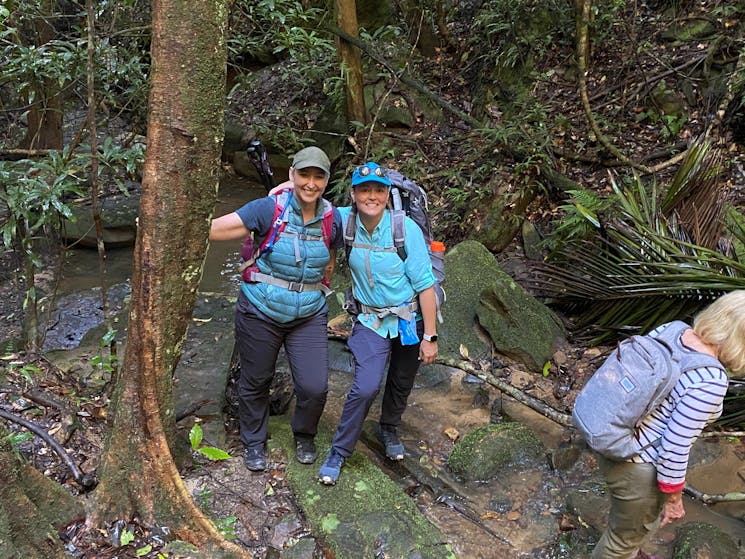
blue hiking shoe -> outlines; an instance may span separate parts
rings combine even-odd
[[[403,460],[405,448],[398,437],[396,427],[387,425],[379,425],[378,432],[378,436],[385,448],[385,453],[387,458],[394,461],[398,461]]]
[[[334,485],[339,478],[340,472],[345,460],[346,459],[333,448],[332,447],[319,471],[319,482],[326,485]]]

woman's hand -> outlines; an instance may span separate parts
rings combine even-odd
[[[682,499],[682,492],[670,493],[662,509],[661,516],[660,527],[662,527],[684,517],[685,515],[685,511]]]
[[[422,363],[426,365],[432,364],[435,360],[438,354],[438,347],[437,342],[430,342],[425,340],[421,340],[420,347],[419,358]]]

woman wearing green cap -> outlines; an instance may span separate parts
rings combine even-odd
[[[347,240],[348,260],[353,282],[353,292],[356,306],[353,330],[348,342],[355,364],[354,377],[331,448],[319,472],[319,481],[330,486],[336,483],[345,460],[351,455],[361,432],[364,420],[379,390],[388,365],[378,433],[389,459],[400,460],[404,458],[404,448],[397,433],[419,365],[432,363],[438,354],[435,283],[428,250],[420,227],[409,217],[405,218],[404,246],[406,255],[404,260],[394,246],[391,213],[387,208],[391,185],[386,169],[371,161],[355,169],[352,178],[352,207],[339,209],[345,224],[355,225],[352,244]]]
[[[295,438],[297,460],[307,465],[316,460],[314,439],[328,392],[327,294],[336,251],[343,243],[341,215],[322,195],[330,178],[330,162],[325,153],[317,147],[308,147],[295,154],[289,173],[290,187],[246,204],[234,212],[214,219],[211,224],[209,240],[229,240],[245,238],[251,232],[257,243],[244,242],[242,283],[235,315],[235,337],[240,357],[240,375],[238,386],[240,437],[245,446],[243,463],[252,472],[266,469],[265,445],[268,435],[269,391],[279,350],[283,344],[290,365],[296,396],[296,404],[291,424]]]

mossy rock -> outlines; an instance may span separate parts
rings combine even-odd
[[[718,528],[708,523],[692,523],[685,523],[677,532],[672,559],[737,559],[741,557],[734,541],[726,534]]]
[[[481,292],[493,284],[493,279],[498,272],[499,268],[493,255],[481,244],[475,241],[465,241],[457,245],[447,252],[444,259],[446,278],[444,286],[447,296],[447,300],[442,309],[444,323],[438,326],[439,339],[438,343],[441,356],[460,358],[460,346],[467,348],[470,357],[476,359],[490,356],[490,346],[484,336],[479,334],[479,329],[476,317],[476,308]]]
[[[361,454],[356,451],[346,462],[336,486],[325,486],[318,483],[318,469],[330,446],[330,434],[324,430],[315,437],[320,459],[312,466],[303,465],[292,459],[287,460],[286,472],[287,480],[312,527],[314,536],[323,539],[336,559],[384,556],[405,559],[455,559],[455,554],[449,545],[443,545],[443,535],[420,512],[414,503],[403,490]],[[294,448],[292,434],[287,417],[270,417],[270,448],[281,448],[289,457],[293,456]]]
[[[713,23],[704,19],[692,19],[671,25],[661,34],[661,38],[666,41],[673,42],[686,42],[708,38],[715,34],[717,30]]]
[[[100,213],[103,229],[103,240],[107,247],[121,247],[133,245],[136,237],[136,221],[139,214],[140,197],[136,194],[128,195],[121,194],[103,198],[100,204]],[[64,227],[60,229],[60,234],[63,239],[78,246],[93,248],[97,247],[96,234],[96,229],[93,219],[93,214],[89,204],[71,205],[72,217],[65,221]]]
[[[523,363],[533,372],[540,372],[546,362],[550,360],[556,348],[565,343],[565,332],[562,323],[554,313],[528,293],[505,272],[498,268],[495,272],[490,272],[492,285],[482,292],[477,309],[477,316],[480,324],[489,334],[498,352]]]
[[[481,427],[465,435],[455,446],[448,459],[448,465],[455,474],[467,481],[486,481],[497,477],[504,472],[513,471],[517,468],[542,467],[545,463],[546,449],[537,435],[525,425],[515,422],[509,422],[498,424],[492,424]]]

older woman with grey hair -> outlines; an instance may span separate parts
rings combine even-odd
[[[678,341],[684,351],[707,354],[718,360],[723,367],[702,367],[683,372],[669,395],[638,427],[635,435],[642,450],[625,461],[615,461],[599,456],[599,465],[606,478],[611,504],[607,528],[594,550],[591,559],[655,559],[640,548],[647,534],[658,525],[663,526],[685,516],[682,495],[691,447],[707,424],[721,415],[728,384],[727,370],[733,376],[745,375],[745,290],[737,290],[722,296],[695,316],[692,328],[684,329]],[[669,324],[665,324],[650,332],[651,337],[659,335]],[[659,439],[659,444],[646,444]]]

